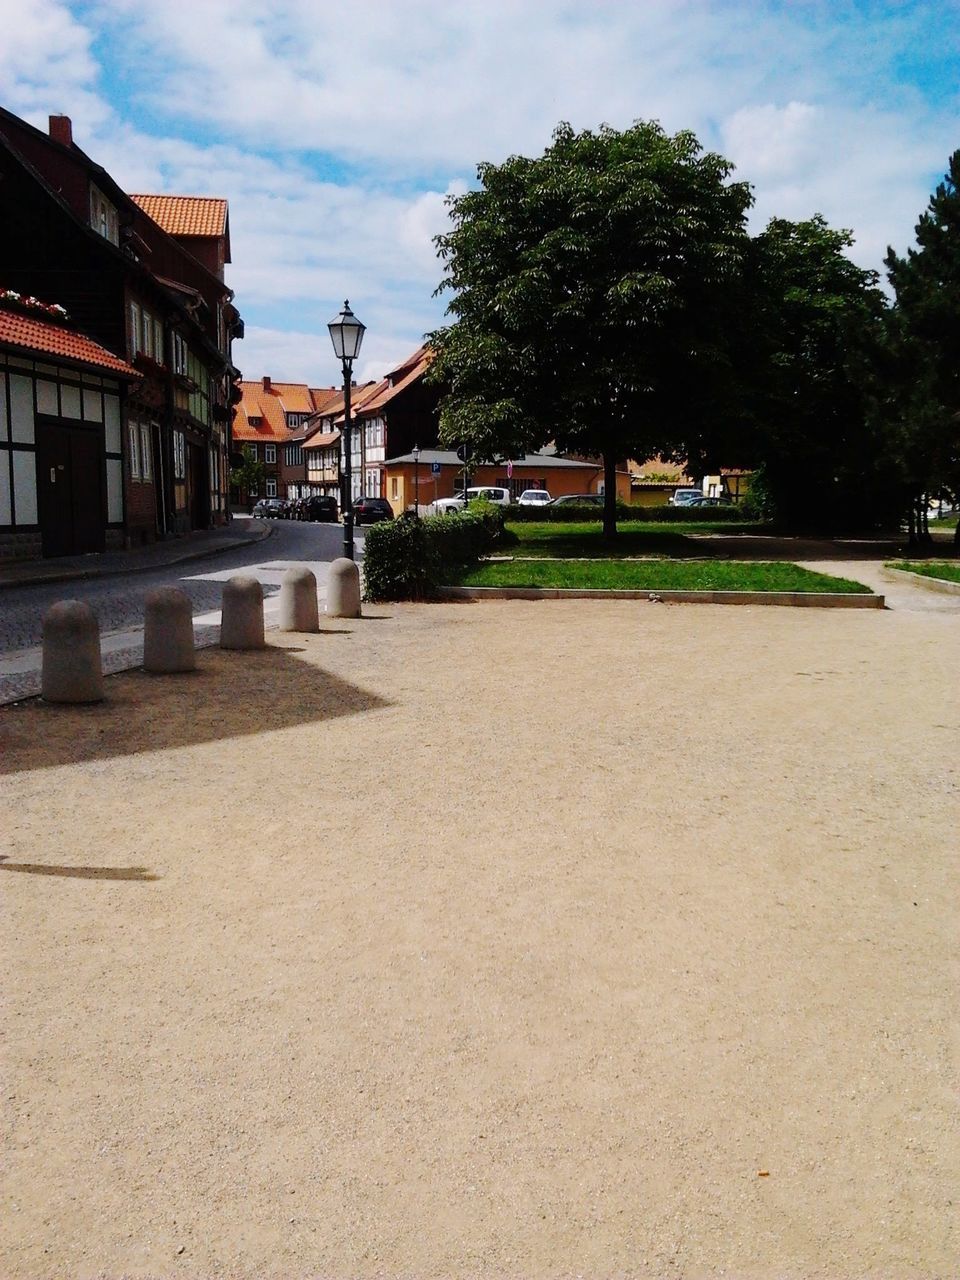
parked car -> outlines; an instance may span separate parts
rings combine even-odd
[[[551,496],[548,491],[539,489],[527,489],[522,492],[518,500],[518,505],[542,506],[551,503]]]
[[[261,499],[256,503],[252,514],[260,518],[281,518],[281,514],[285,504],[284,500],[276,497],[268,497],[270,498]]]
[[[695,501],[704,497],[702,489],[698,488],[689,487],[675,489],[673,496],[668,501],[668,505],[678,507],[691,505]]]
[[[434,512],[441,513],[462,510],[468,501],[483,500],[497,505],[510,506],[512,502],[510,489],[497,486],[477,486],[466,489],[466,501],[462,490],[456,493],[451,497],[439,499],[434,503]]]
[[[300,500],[300,518],[304,520],[328,522],[336,522],[340,519],[337,499],[330,495],[314,495]]]
[[[353,508],[355,525],[370,524],[394,519],[392,506],[386,498],[367,496],[361,496],[355,502]]]
[[[604,495],[600,494],[573,494],[569,495],[563,495],[553,499],[548,505],[552,506],[573,505],[602,507],[604,503]]]
[[[695,508],[712,507],[731,507],[735,505],[732,500],[724,496],[708,496],[706,497],[696,498],[689,502],[677,505],[683,505]]]

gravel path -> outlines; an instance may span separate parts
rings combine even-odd
[[[3,894],[4,1161],[0,1274],[6,1277],[222,1277],[245,1280],[315,1277],[777,1276],[779,1280],[954,1276],[957,1256],[956,879],[958,621],[952,612],[849,612],[602,602],[375,607],[316,636],[274,636],[259,655],[203,651],[196,676],[160,679],[133,672],[110,679],[107,704],[58,710],[35,702],[0,709],[0,888]]]

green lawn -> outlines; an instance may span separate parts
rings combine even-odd
[[[960,563],[955,561],[949,562],[936,561],[932,562],[890,562],[887,567],[937,579],[960,583]]]
[[[870,589],[858,583],[809,571],[791,563],[778,562],[684,561],[655,559],[649,560],[585,561],[534,560],[486,563],[462,577],[459,584],[467,586],[653,590],[699,590],[870,593]]]
[[[956,529],[958,521],[958,514],[930,519],[928,522],[930,529]]]
[[[688,534],[760,532],[766,530],[764,525],[724,521],[710,521],[662,523],[634,521],[623,521],[618,526],[618,537],[612,542],[605,542],[600,522],[551,523],[508,523],[505,529],[518,540],[508,548],[516,555],[553,558],[598,557],[619,559],[642,555],[668,555],[675,552],[703,554],[702,548],[687,539]]]

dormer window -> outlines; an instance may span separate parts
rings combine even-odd
[[[249,424],[254,427],[258,427],[262,425],[263,420],[261,415],[248,415]]]
[[[119,226],[117,209],[94,184],[90,185],[90,225],[96,232],[115,245],[119,245]]]
[[[287,412],[285,416],[287,429],[294,429],[300,427],[307,419],[310,415],[309,413]]]

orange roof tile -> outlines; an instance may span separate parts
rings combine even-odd
[[[184,237],[219,237],[227,234],[228,203],[226,199],[215,197],[130,194],[132,198],[148,216],[170,235]]]
[[[131,366],[90,338],[56,324],[0,309],[0,345],[15,347],[22,350],[59,358],[75,363],[107,370],[129,380],[138,379],[142,376]]]
[[[315,434],[304,442],[304,449],[316,449],[332,447],[341,439],[341,432],[338,430],[327,433],[321,433]]]
[[[234,439],[252,441],[261,439],[274,441],[287,442],[302,434],[302,428],[289,429],[286,424],[286,413],[313,414],[336,393],[333,389],[311,388],[306,384],[279,383],[271,381],[269,388],[265,388],[261,381],[240,381],[241,397],[234,419],[233,432]]]

